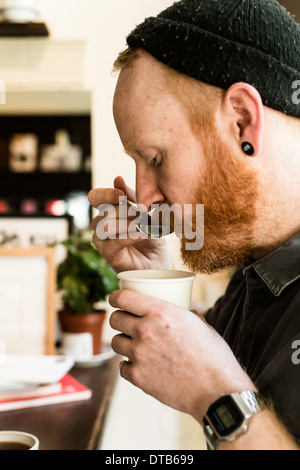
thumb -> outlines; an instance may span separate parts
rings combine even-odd
[[[117,190],[118,189],[122,190],[129,200],[133,202],[136,202],[136,198],[135,191],[127,186],[123,178],[119,176],[114,180],[114,186]]]

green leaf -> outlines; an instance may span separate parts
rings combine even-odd
[[[75,310],[78,313],[84,313],[88,307],[88,299],[89,293],[88,288],[85,284],[80,278],[73,276],[64,276],[62,283],[62,288],[64,292],[64,299],[67,303],[71,309]]]
[[[77,313],[83,313],[91,310],[94,304],[104,299],[114,290],[119,289],[119,281],[116,274],[103,257],[100,255],[91,241],[91,233],[86,237],[79,233],[70,237],[61,243],[67,249],[67,255],[65,260],[58,266],[57,273],[57,285],[58,289],[63,291],[65,305]]]

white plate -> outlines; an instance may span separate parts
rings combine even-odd
[[[45,356],[23,355],[13,355],[7,354],[1,359],[0,366],[0,383],[17,382],[41,384],[56,383],[74,366],[74,359],[67,356]]]
[[[106,361],[112,358],[116,355],[109,344],[105,344],[103,347],[102,353],[98,355],[93,356],[91,359],[75,359],[75,365],[78,367],[94,367],[98,366],[102,364]]]

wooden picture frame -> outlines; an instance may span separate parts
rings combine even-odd
[[[55,248],[50,247],[45,248],[0,248],[0,341],[5,347],[6,352],[12,354],[39,354],[51,355],[55,354],[56,314],[55,302],[56,280]]]
[[[70,216],[62,216],[60,217],[48,215],[12,215],[2,214],[0,217],[0,248],[40,248],[57,244],[55,256],[57,265],[65,258],[65,250],[63,246],[59,245],[60,242],[66,240],[73,230],[73,218]]]

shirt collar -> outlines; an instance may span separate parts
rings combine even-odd
[[[256,272],[275,296],[280,296],[284,289],[298,279],[300,279],[300,232],[278,249],[268,255],[245,268],[244,273],[252,266]]]

